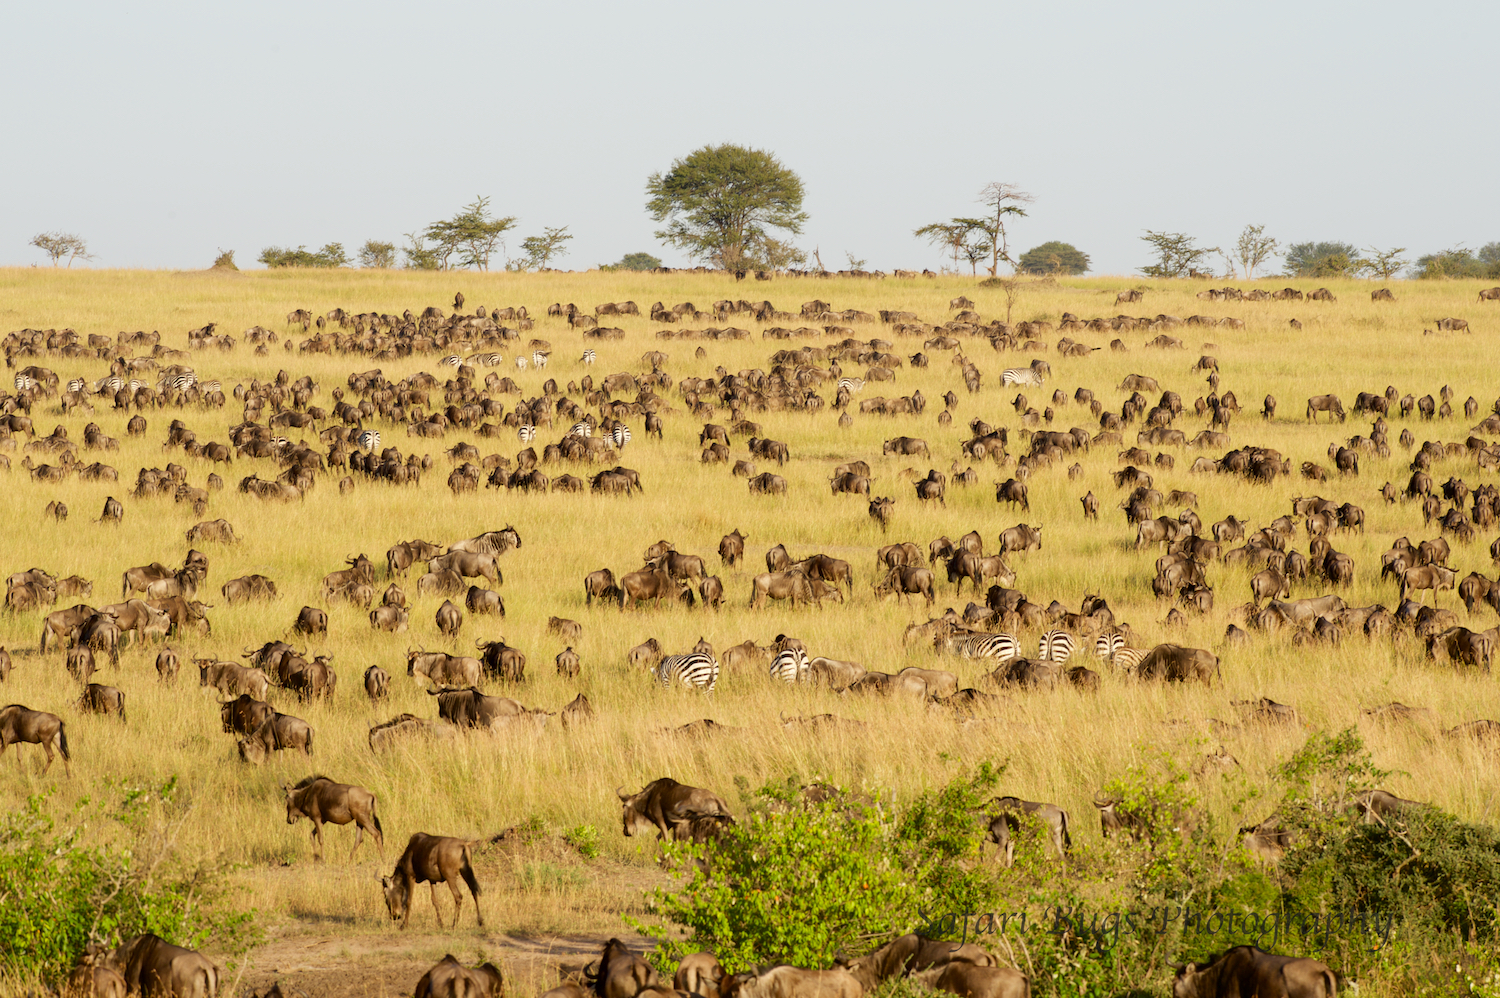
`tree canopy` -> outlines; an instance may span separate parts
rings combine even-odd
[[[315,252],[307,250],[305,246],[298,246],[295,250],[273,246],[263,249],[258,258],[259,262],[272,269],[285,268],[336,268],[348,266],[350,261],[341,243],[331,242]]]
[[[1287,276],[1300,277],[1326,277],[1345,276],[1357,271],[1357,263],[1360,259],[1360,251],[1350,243],[1330,242],[1307,242],[1288,245],[1285,255],[1285,272]]]
[[[1500,242],[1490,242],[1476,252],[1460,246],[1419,257],[1414,267],[1416,276],[1424,279],[1447,278],[1466,278],[1500,279]]]
[[[463,207],[452,218],[431,223],[423,231],[422,236],[433,241],[439,269],[473,268],[488,270],[491,255],[504,234],[518,222],[515,216],[496,218],[489,214],[490,198],[481,196],[474,202]]]
[[[389,269],[394,267],[396,256],[396,248],[393,243],[370,239],[358,251],[357,259],[361,267],[377,269]]]
[[[1072,245],[1062,241],[1049,241],[1029,250],[1020,257],[1018,270],[1032,274],[1057,274],[1080,275],[1090,270],[1090,257]]]
[[[573,238],[565,226],[558,228],[544,228],[544,235],[528,237],[522,240],[521,248],[525,255],[519,263],[521,269],[545,269],[552,258],[565,255],[567,251],[564,244]]]
[[[1197,247],[1195,238],[1184,233],[1170,233],[1147,230],[1147,234],[1140,238],[1151,246],[1157,257],[1157,262],[1140,268],[1143,274],[1150,277],[1171,278],[1194,276],[1200,273],[1198,265],[1215,253],[1221,252],[1218,247]]]
[[[75,258],[91,259],[92,255],[88,252],[86,240],[76,234],[57,232],[44,232],[34,236],[29,244],[40,249],[49,256],[55,268],[62,257],[67,256],[69,269]]]
[[[731,144],[703,147],[676,161],[666,173],[651,173],[647,183],[647,210],[654,221],[668,223],[655,237],[709,264],[728,270],[755,269],[772,243],[768,230],[799,234],[808,216],[802,209],[804,190],[800,176],[782,165],[771,153]]]
[[[662,260],[648,253],[642,252],[626,253],[616,264],[604,265],[600,269],[636,271],[647,271],[662,267]]]

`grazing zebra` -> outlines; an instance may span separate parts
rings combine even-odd
[[[85,379],[79,378],[69,379],[67,386],[67,391],[71,393],[83,394],[87,387],[87,383]]]
[[[1002,386],[1015,385],[1024,386],[1028,385],[1041,387],[1043,383],[1043,379],[1040,373],[1030,368],[1006,369],[1002,375]]]
[[[1128,647],[1120,647],[1114,653],[1111,660],[1112,664],[1120,668],[1126,675],[1134,676],[1142,659],[1149,653],[1147,649]]]
[[[1125,646],[1125,636],[1118,632],[1111,632],[1097,636],[1094,643],[1094,653],[1097,658],[1110,662],[1116,651]]]
[[[810,664],[807,654],[801,648],[788,648],[777,655],[769,670],[769,678],[782,680],[788,683],[795,683],[806,679]]]
[[[519,356],[515,357],[515,364],[518,370],[525,370],[527,366],[526,358]]]
[[[193,372],[187,371],[182,373],[168,376],[162,379],[159,385],[160,389],[165,392],[186,392],[197,383],[197,377]]]
[[[356,445],[367,452],[374,453],[381,445],[381,436],[378,431],[366,429],[358,432],[355,438]]]
[[[199,382],[198,387],[203,394],[208,394],[216,392],[222,392],[222,387],[220,381],[215,380],[204,382]]]
[[[128,383],[128,387],[132,395],[139,391],[142,388],[149,387],[145,381],[138,379],[131,379]]]
[[[713,692],[720,670],[719,664],[713,656],[701,653],[691,653],[684,655],[665,656],[653,671],[664,688],[670,688],[675,680],[690,688],[702,688],[707,692]]]
[[[613,429],[611,435],[617,449],[622,449],[631,440],[631,431],[625,424],[617,424]]]
[[[549,354],[539,351],[535,351],[532,356],[532,362],[535,367],[540,368],[546,367],[549,358]]]
[[[582,356],[582,363],[586,365],[591,365],[595,363],[596,357],[596,352],[592,349],[586,349]]]
[[[572,427],[570,432],[575,435],[585,438],[591,438],[593,427],[588,421],[580,421]]]
[[[1078,641],[1067,632],[1059,630],[1051,630],[1044,633],[1039,639],[1038,654],[1039,660],[1060,663],[1066,663],[1078,649]]]
[[[952,649],[963,658],[992,658],[1002,662],[1020,657],[1020,647],[1016,637],[1003,633],[963,635],[952,639]]]
[[[100,383],[103,389],[108,391],[112,395],[125,388],[126,382],[120,376],[109,376]]]
[[[23,373],[19,373],[15,376],[14,385],[17,391],[28,391],[35,387],[38,383],[33,378]]]
[[[525,444],[530,444],[535,440],[536,432],[535,426],[530,424],[524,424],[518,427],[517,434],[520,441]]]
[[[503,362],[503,357],[501,353],[492,352],[476,355],[473,359],[482,366],[491,367],[499,365]]]
[[[837,389],[842,390],[846,390],[852,393],[858,393],[864,386],[864,380],[859,378],[842,377],[837,383]]]
[[[457,355],[450,355],[443,358],[439,363],[455,368],[459,368],[463,363],[462,358]]]

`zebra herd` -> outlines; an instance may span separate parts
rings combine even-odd
[[[965,659],[991,659],[1005,661],[1022,657],[1021,644],[1015,636],[1005,633],[988,633],[957,636],[944,646]],[[1079,651],[1079,641],[1067,631],[1053,629],[1039,636],[1037,660],[1062,664],[1067,662]],[[1107,661],[1111,660],[1124,645],[1124,636],[1115,632],[1100,636],[1095,643],[1095,656]]]

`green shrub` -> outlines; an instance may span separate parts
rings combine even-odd
[[[564,842],[575,850],[586,859],[596,859],[600,853],[598,831],[593,825],[584,824],[564,832],[563,837]]]
[[[303,246],[291,249],[272,246],[264,249],[257,259],[271,269],[294,267],[305,268],[337,268],[349,266],[350,261],[341,243],[334,242],[327,244],[317,252],[309,251]]]

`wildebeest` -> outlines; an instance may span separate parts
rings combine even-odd
[[[864,989],[849,971],[839,967],[829,970],[810,970],[789,966],[776,966],[756,973],[750,972],[737,974],[724,980],[720,987],[720,998],[861,998]],[[1019,996],[1004,995],[996,998],[1019,998]]]
[[[368,733],[368,741],[372,751],[377,752],[392,746],[401,740],[419,737],[438,739],[451,739],[459,734],[458,728],[449,722],[419,718],[409,713],[403,713],[388,721],[371,727]]]
[[[47,757],[42,773],[47,772],[54,760],[54,747],[63,760],[66,775],[70,777],[70,758],[64,723],[57,715],[42,711],[33,710],[18,704],[12,704],[0,709],[0,754],[11,744],[27,743],[36,744],[42,748]],[[21,766],[19,746],[16,751],[18,771]]]
[[[1345,420],[1346,414],[1339,398],[1334,395],[1319,395],[1308,398],[1306,417],[1309,421],[1315,421],[1315,413],[1320,412],[1328,412],[1331,418],[1336,415],[1341,423]]]
[[[901,436],[886,441],[883,445],[883,454],[905,456],[920,455],[930,457],[930,450],[925,440]]]
[[[482,663],[476,658],[451,656],[441,652],[433,653],[407,650],[408,676],[413,678],[424,677],[434,686],[468,687],[477,685],[481,680]]]
[[[198,523],[186,532],[186,539],[189,544],[210,541],[226,544],[234,544],[238,543],[233,526],[226,520],[221,519],[213,521],[206,521]]]
[[[777,600],[790,599],[794,608],[802,602],[810,602],[816,599],[811,580],[805,572],[794,570],[769,572],[756,575],[752,582],[752,590],[749,603],[751,608],[762,608],[768,598]]]
[[[523,682],[526,656],[520,649],[507,645],[502,637],[495,640],[476,640],[476,647],[481,650],[480,662],[483,674],[509,682]]]
[[[673,985],[676,990],[698,995],[702,998],[720,998],[719,991],[720,984],[724,977],[724,970],[712,952],[704,951],[683,958],[674,974]]]
[[[719,543],[718,552],[724,565],[728,567],[735,567],[742,561],[744,552],[744,542],[748,538],[737,528],[735,531],[724,536]]]
[[[350,855],[352,859],[366,831],[370,833],[383,857],[383,830],[376,812],[376,796],[359,786],[336,783],[320,775],[313,775],[293,784],[285,784],[287,824],[291,825],[304,816],[311,821],[315,860],[322,860],[322,825],[326,822],[339,825],[355,823],[356,835]]]
[[[248,694],[243,693],[234,699],[221,703],[221,721],[224,733],[249,736],[276,713],[269,703],[256,699]]]
[[[420,883],[430,883],[432,901],[439,928],[443,928],[443,920],[437,897],[437,886],[446,882],[455,899],[455,911],[452,927],[457,928],[462,902],[459,881],[467,884],[476,910],[477,924],[482,927],[484,923],[479,903],[480,887],[471,864],[471,848],[482,840],[466,840],[417,832],[412,835],[391,876],[381,878],[384,896],[391,919],[400,921],[403,930],[409,920],[413,888]]]
[[[292,627],[293,632],[307,635],[322,634],[326,635],[327,629],[327,614],[325,610],[305,605],[300,611]]]
[[[996,501],[1010,503],[1013,507],[1018,505],[1023,509],[1029,511],[1028,489],[1025,484],[1014,479],[1009,479],[1002,483],[996,483]]]
[[[230,580],[221,587],[221,592],[228,604],[256,599],[271,600],[277,599],[278,595],[275,583],[266,576],[256,574]]]
[[[389,695],[390,675],[378,665],[371,665],[364,674],[363,679],[364,687],[368,697],[373,702],[384,698]]]
[[[529,710],[512,698],[485,695],[473,687],[460,690],[445,689],[428,693],[438,697],[440,718],[463,728],[494,729],[505,727],[518,720],[527,720],[539,727],[545,725],[550,715],[542,710]]]
[[[299,718],[275,712],[255,732],[238,742],[238,750],[242,761],[258,764],[265,762],[273,752],[293,748],[309,758],[312,752],[313,730],[306,722]]]
[[[557,674],[566,678],[576,678],[581,671],[580,658],[570,645],[555,657]]]
[[[463,614],[450,600],[445,600],[438,609],[435,615],[436,626],[441,634],[451,637],[457,634],[463,624]]]
[[[638,603],[651,600],[659,607],[663,598],[675,598],[691,604],[693,598],[691,588],[685,581],[672,578],[663,566],[626,573],[620,580],[622,592],[621,609],[628,603],[633,606]]]
[[[626,838],[656,827],[658,840],[664,839],[679,823],[702,817],[733,818],[726,803],[711,791],[682,784],[668,777],[662,777],[648,784],[635,794],[627,794],[619,787],[616,792],[622,804],[622,830]]]
[[[212,998],[217,994],[218,970],[212,962],[198,952],[170,944],[154,934],[148,933],[133,938],[116,949],[105,959],[108,965],[120,974],[129,994],[162,998]]]
[[[617,938],[612,938],[604,946],[599,959],[593,969],[585,968],[584,973],[591,985],[593,994],[599,998],[634,998],[638,995],[648,994],[655,998],[663,998],[673,992],[666,990],[654,968],[634,953]]]
[[[1019,829],[1017,813],[1031,816],[1042,826],[1058,859],[1065,861],[1071,846],[1068,813],[1055,804],[1028,801],[1012,796],[991,798],[986,807],[989,825],[988,840],[1001,846],[1003,863],[1007,868],[1013,864],[1014,848],[1012,833]]]
[[[1137,677],[1143,679],[1162,679],[1169,682],[1184,682],[1195,679],[1211,685],[1216,678],[1221,680],[1219,658],[1204,649],[1185,648],[1172,644],[1158,644],[1142,658],[1136,670]]]
[[[1335,976],[1325,963],[1312,959],[1273,955],[1248,945],[1234,947],[1205,961],[1177,965],[1172,988],[1173,998],[1237,998],[1241,996],[1284,996],[1288,998],[1335,998],[1337,991]]]
[[[1029,978],[1022,972],[1013,968],[996,966],[982,966],[955,960],[944,965],[912,974],[912,979],[930,988],[955,994],[967,998],[1030,998],[1031,990]]]
[[[405,632],[409,626],[409,613],[403,608],[398,606],[382,605],[370,611],[369,616],[372,629],[395,633]]]
[[[1041,536],[1042,526],[1033,527],[1023,523],[999,532],[1000,554],[1004,554],[1013,551],[1027,551],[1032,549],[1041,550]]]
[[[451,954],[446,954],[444,958],[427,971],[419,981],[414,991],[413,998],[503,998],[503,985],[501,971],[490,963],[486,962],[477,967],[466,968]]]
[[[116,688],[92,683],[88,683],[78,702],[80,711],[89,713],[116,714],[122,722],[126,719],[125,710],[125,697],[123,692]]]

